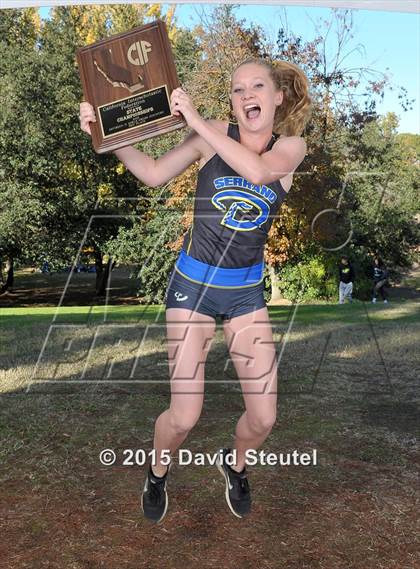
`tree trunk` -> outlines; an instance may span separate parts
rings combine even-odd
[[[278,284],[278,280],[273,266],[272,265],[268,265],[269,274],[270,274],[272,293],[270,302],[278,300],[282,298],[282,297]]]
[[[95,252],[96,279],[95,287],[95,291],[97,296],[105,296],[109,275],[115,265],[115,262],[113,262],[112,257],[110,257],[104,267],[102,254],[99,252]]]
[[[95,249],[94,253],[95,259],[96,276],[95,285],[95,292],[98,296],[98,292],[100,288],[103,272],[103,260],[101,252],[99,250]]]
[[[5,283],[1,286],[0,290],[0,294],[12,290],[14,281],[14,261],[13,257],[8,257],[5,264],[6,273],[7,275]]]

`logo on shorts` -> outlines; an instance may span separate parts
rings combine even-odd
[[[180,301],[184,301],[189,298],[188,297],[187,295],[184,295],[180,292],[176,291],[174,294],[177,301],[182,302]]]

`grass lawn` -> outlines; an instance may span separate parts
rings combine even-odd
[[[233,516],[224,500],[224,482],[214,466],[173,465],[168,483],[169,511],[163,523],[156,527],[142,517],[139,502],[146,467],[122,465],[124,449],[151,449],[155,418],[170,404],[163,307],[119,306],[45,307],[5,308],[1,310],[0,355],[1,518],[0,566],[12,569],[182,569],[187,564],[206,569],[412,569],[420,564],[417,524],[419,498],[418,483],[419,313],[418,303],[407,301],[373,305],[360,302],[342,306],[326,304],[269,307],[279,361],[278,420],[261,449],[273,453],[318,450],[318,466],[247,466],[253,501],[253,513],[243,521]],[[181,447],[196,452],[213,452],[231,443],[235,425],[244,408],[239,384],[219,324],[206,365],[206,393],[201,419]],[[99,452],[108,447],[117,453],[117,463],[110,468],[100,465]]]
[[[2,326],[16,328],[30,324],[75,323],[94,325],[106,322],[121,322],[132,323],[143,321],[165,323],[164,305],[121,305],[95,306],[25,307],[8,307],[0,309],[0,317]],[[380,302],[374,305],[369,303],[356,300],[351,304],[347,303],[343,305],[329,303],[307,304],[299,305],[295,318],[298,322],[311,324],[315,322],[344,322],[361,323],[368,320],[377,321],[418,321],[420,316],[420,306],[419,302],[401,301],[384,305]],[[293,305],[269,306],[270,317],[277,321],[284,321],[289,320],[295,309]]]

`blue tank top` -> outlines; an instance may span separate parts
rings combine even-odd
[[[193,223],[184,236],[183,244],[175,265],[175,270],[185,278],[196,283],[204,283],[208,286],[223,289],[252,287],[261,284],[264,276],[264,248],[270,228],[282,202],[287,194],[279,181],[264,185],[254,185],[238,174],[215,153],[199,172],[194,204]],[[229,123],[227,135],[235,140],[240,141],[238,124]],[[274,133],[265,150],[270,150],[278,137]]]
[[[215,154],[203,167],[199,172],[194,204],[193,221],[191,226],[184,236],[182,250],[190,256],[209,265],[227,268],[241,268],[263,263],[264,255],[264,248],[270,228],[282,202],[287,194],[278,180],[266,185],[254,185],[235,172],[219,155]],[[240,140],[238,124],[229,123],[227,135],[237,141]],[[265,150],[270,150],[278,137],[274,133]]]

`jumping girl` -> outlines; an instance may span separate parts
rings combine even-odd
[[[147,518],[160,523],[168,508],[167,479],[173,456],[200,418],[204,396],[204,366],[216,328],[216,315],[222,317],[225,338],[240,381],[246,410],[238,420],[233,445],[219,450],[217,467],[225,479],[225,495],[228,506],[235,516],[242,517],[250,512],[251,498],[245,463],[247,449],[259,449],[269,435],[276,420],[277,402],[277,375],[276,354],[268,312],[264,298],[264,248],[273,219],[292,184],[293,173],[305,157],[307,145],[301,135],[312,110],[307,78],[297,66],[283,61],[270,63],[259,59],[247,59],[234,69],[231,79],[231,109],[236,121],[204,120],[196,110],[189,95],[178,87],[171,94],[171,113],[183,116],[191,130],[183,142],[156,160],[130,146],[117,150],[115,154],[136,177],[150,187],[160,186],[182,173],[193,163],[199,161],[198,183],[194,203],[194,221],[184,236],[183,245],[170,276],[166,295],[166,322],[171,392],[170,407],[156,419],[154,438],[155,462],[150,461],[142,496],[142,509]],[[96,121],[93,107],[84,101],[80,106],[81,129],[90,135],[90,122]]]

